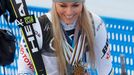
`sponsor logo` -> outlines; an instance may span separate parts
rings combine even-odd
[[[52,38],[49,44],[49,46],[54,52],[55,50],[53,46],[52,47],[54,39],[54,38]]]
[[[34,68],[30,60],[27,56],[24,50],[24,48],[21,44],[20,46],[20,53],[22,56],[23,60],[32,71],[34,71]]]
[[[110,55],[111,56],[109,48],[108,47],[108,52],[106,54],[106,59],[110,59]]]
[[[97,30],[98,32],[103,26],[104,28],[103,22],[102,20],[101,23],[98,25]]]
[[[30,73],[18,73],[18,75],[33,75]]]
[[[35,43],[36,41],[35,40],[34,33],[33,33],[31,25],[25,25],[27,26],[23,25],[24,22],[20,19],[17,21],[20,25],[21,23],[22,28],[23,27],[25,28],[23,29],[25,33],[25,37],[27,38],[27,43],[31,46],[29,46],[31,50],[32,53],[38,52],[38,49],[36,45],[35,47]],[[19,15],[23,17],[24,16],[26,16],[27,11],[25,11],[24,7],[25,9],[24,5],[24,2],[21,0],[14,0],[16,1],[16,5],[18,5],[18,11]],[[33,22],[33,18],[29,16],[27,17],[24,18],[24,19],[26,22],[27,23]],[[20,22],[20,20],[21,20],[21,21]]]
[[[36,36],[41,37],[41,34],[37,31],[35,29],[35,35],[38,35]]]
[[[20,15],[21,16],[25,16],[26,14],[24,9],[24,5],[22,1],[23,0],[15,0],[16,4],[21,5],[18,7],[18,11]]]
[[[103,49],[102,50],[103,56],[102,54],[101,60],[103,58],[109,49],[109,43],[107,38],[106,43]]]

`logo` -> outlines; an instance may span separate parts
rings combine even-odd
[[[30,73],[18,73],[18,75],[33,75]]]
[[[34,71],[34,68],[30,60],[24,50],[24,48],[21,44],[20,47],[20,53],[22,56],[23,60],[32,71]]]
[[[28,24],[35,21],[34,20],[33,17],[30,16],[24,17],[25,16],[29,13],[26,11],[26,9],[24,9],[26,7],[26,4],[24,4],[25,2],[21,0],[15,0],[16,1],[16,5],[18,5],[18,9],[17,9],[19,14],[18,15],[20,15],[20,17],[24,17],[23,20],[21,19],[18,20],[18,23],[21,24],[22,27],[22,29],[24,33],[26,38],[25,38],[27,40],[28,45],[30,47],[32,53],[38,52],[38,48],[37,48],[37,45],[35,45],[35,44],[37,41],[35,41],[35,36],[34,36],[34,33],[33,33],[34,31],[32,30],[32,26],[31,25],[25,25],[25,24]],[[23,23],[25,23],[24,25]],[[23,21],[23,20],[25,20]],[[25,7],[24,7],[25,6]],[[21,21],[20,21],[21,20]],[[24,26],[25,25],[25,26]]]

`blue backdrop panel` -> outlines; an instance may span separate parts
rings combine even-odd
[[[114,70],[115,75],[120,75],[121,73],[121,64],[120,55],[123,54],[125,58],[126,68],[127,74],[130,75],[134,75],[134,21],[128,20],[118,19],[114,18],[102,17],[102,18],[106,24],[107,29],[108,33],[108,36],[110,40],[111,53],[112,57],[113,64]]]
[[[124,54],[125,57],[126,69],[128,75],[134,75],[134,21],[128,20],[119,19],[106,17],[102,17],[102,18],[104,21],[105,22],[108,33],[108,36],[110,40],[110,44],[112,59],[112,61],[114,69],[114,74],[116,75],[120,75],[121,73],[121,66],[120,55],[123,54]],[[14,62],[10,65],[4,67],[4,69],[1,65],[0,68],[0,75],[4,75],[4,73],[7,75],[17,75],[18,66],[17,59],[18,61],[19,47],[19,43],[22,36],[21,37],[21,32],[20,32],[18,27],[16,23],[15,21],[15,23],[11,23],[9,24],[15,35],[17,39],[16,52],[16,54]],[[39,16],[43,15],[44,13],[49,11],[50,10],[46,8],[32,7],[28,7],[30,15],[31,14],[33,14],[38,17]],[[0,18],[0,28],[5,29],[6,29],[10,30],[8,26],[7,27],[7,23],[3,17],[2,15]],[[4,71],[5,68],[5,72]]]

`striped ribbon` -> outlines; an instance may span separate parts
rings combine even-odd
[[[79,62],[82,57],[84,51],[85,41],[86,36],[82,31],[82,34],[81,32],[79,36],[79,34],[80,30],[77,34],[78,36],[74,38],[77,39],[73,41],[75,41],[74,47],[73,47],[68,43],[66,38],[64,32],[63,33],[64,41],[62,42],[64,53],[66,60],[68,63],[73,65],[78,62]],[[76,35],[75,33],[74,35]]]

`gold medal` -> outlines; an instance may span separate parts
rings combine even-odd
[[[74,68],[74,75],[84,75],[84,67],[82,65],[78,64],[76,64],[76,66]]]

